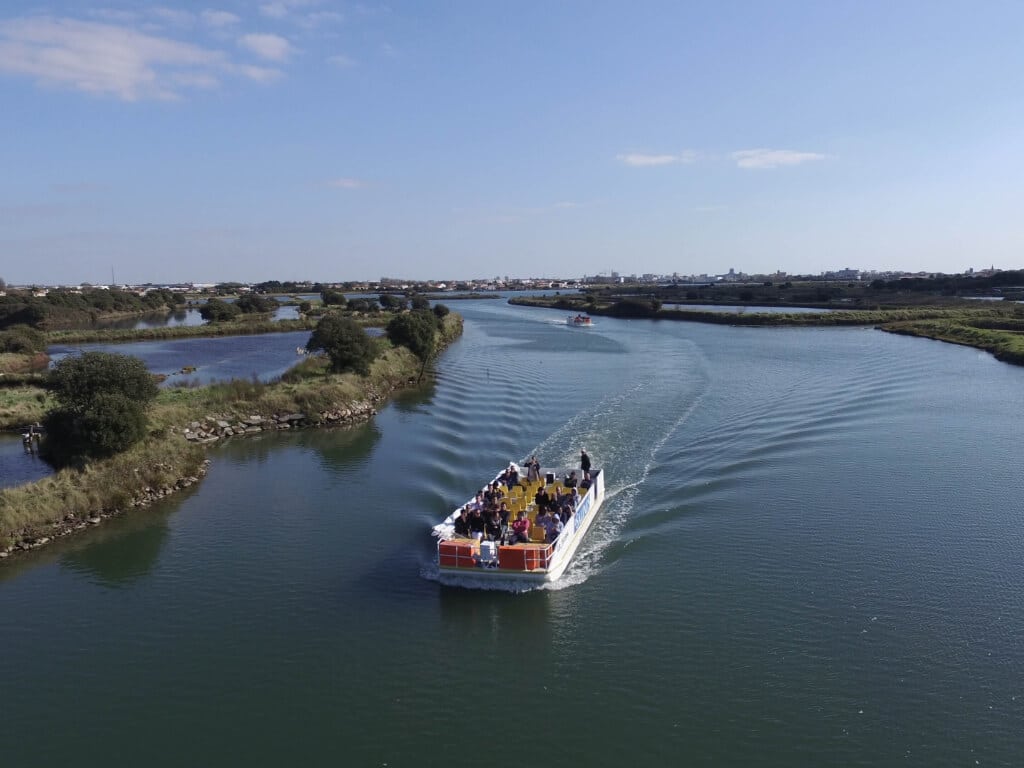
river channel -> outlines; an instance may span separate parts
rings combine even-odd
[[[466,300],[452,307],[466,316],[465,335],[439,360],[437,382],[392,401],[372,422],[354,429],[267,435],[216,446],[206,480],[174,499],[0,566],[0,668],[6,705],[0,723],[5,764],[100,766],[256,765],[459,766],[566,763],[590,766],[755,765],[1018,766],[1024,749],[1024,482],[1020,468],[1024,372],[976,350],[866,329],[738,328],[677,322],[597,318],[589,330],[568,327],[563,313]],[[608,500],[559,586],[523,594],[463,591],[434,581],[430,527],[507,462],[536,452],[544,464],[572,463],[583,446],[606,472]]]

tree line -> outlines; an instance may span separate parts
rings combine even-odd
[[[142,312],[178,308],[186,302],[183,294],[163,289],[153,290],[141,296],[135,293],[118,289],[84,289],[80,291],[65,289],[52,289],[44,296],[34,296],[31,291],[8,291],[8,295],[0,297],[0,330],[20,325],[36,328],[55,327],[65,325],[76,325],[93,320],[101,314],[123,312]]]

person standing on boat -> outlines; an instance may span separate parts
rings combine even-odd
[[[591,462],[590,458],[585,449],[582,449],[580,459],[581,471],[584,473],[588,473],[591,467]]]
[[[540,480],[540,464],[535,455],[527,461],[527,481],[531,484]]]

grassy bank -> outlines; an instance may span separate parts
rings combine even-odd
[[[511,304],[559,309],[574,313],[582,312],[598,316],[626,317],[745,326],[790,327],[819,327],[874,326],[885,331],[966,345],[987,351],[1006,363],[1024,365],[1024,307],[1011,303],[986,303],[982,306],[964,304],[881,308],[869,310],[836,310],[828,312],[786,313],[757,312],[756,306],[745,312],[663,309],[649,300],[598,301],[582,296],[516,297],[509,300]]]
[[[987,351],[1002,361],[1017,365],[1024,365],[1024,331],[989,328],[979,325],[953,322],[948,320],[935,320],[903,323],[895,323],[885,326],[881,326],[882,330],[894,333],[917,336],[952,343],[969,346]]]
[[[43,416],[53,405],[53,399],[46,390],[39,386],[24,386],[6,387],[0,388],[0,430],[19,430],[27,425],[41,421]]]
[[[121,343],[137,341],[251,335],[311,330],[315,325],[315,319],[300,319],[275,321],[263,320],[214,323],[192,326],[170,326],[140,329],[82,329],[47,331],[47,344]]]
[[[123,511],[156,493],[167,493],[200,474],[206,451],[182,437],[188,423],[211,418],[242,418],[257,414],[306,413],[315,424],[318,413],[343,408],[357,402],[379,402],[396,390],[416,381],[421,362],[404,347],[394,348],[381,339],[382,350],[366,376],[330,373],[323,358],[304,359],[278,382],[270,384],[241,380],[194,388],[163,389],[149,412],[149,438],[125,452],[107,460],[91,462],[83,471],[65,469],[46,479],[15,488],[0,490],[0,548],[68,532],[86,525],[86,519]],[[29,403],[34,400],[39,419],[50,403],[36,397],[42,390],[22,392],[18,407],[24,408],[22,423],[37,420],[29,417]],[[444,319],[440,343],[445,347],[462,334],[462,318],[452,313]]]

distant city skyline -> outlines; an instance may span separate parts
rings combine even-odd
[[[470,279],[492,276],[570,278],[596,273],[721,274],[731,267],[749,274],[816,274],[843,269],[951,273],[1024,267],[1024,230],[1020,226],[1019,179],[1024,177],[1024,111],[1017,82],[1024,67],[1024,4],[952,2],[718,3],[525,2],[505,7],[477,2],[354,4],[325,0],[290,0],[154,3],[9,0],[0,11],[0,78],[5,114],[0,183],[0,276],[10,284],[109,283],[160,283],[285,280]]]

